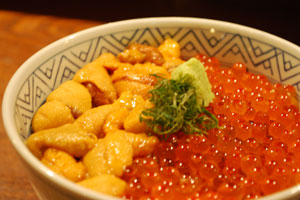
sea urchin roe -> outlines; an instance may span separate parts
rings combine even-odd
[[[253,199],[283,190],[300,182],[300,121],[297,102],[295,98],[295,92],[292,87],[279,84],[273,84],[262,75],[257,75],[247,72],[244,63],[235,63],[232,68],[223,68],[219,66],[217,59],[207,57],[203,55],[196,56],[204,65],[216,99],[206,108],[219,119],[219,124],[224,128],[209,130],[207,135],[186,135],[180,132],[171,136],[166,140],[161,140],[153,153],[145,157],[136,157],[132,165],[126,168],[122,178],[129,183],[124,197],[128,199],[237,199]]]

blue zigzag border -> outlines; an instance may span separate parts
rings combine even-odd
[[[21,117],[15,117],[19,120],[19,124],[24,124],[24,128],[28,126],[28,120],[31,120],[34,110],[40,105],[37,105],[37,99],[41,99],[46,92],[34,84],[35,77],[45,84],[44,86],[52,90],[58,85],[57,81],[63,82],[71,78],[75,72],[66,65],[61,74],[61,69],[64,59],[80,70],[81,66],[74,62],[66,54],[68,53],[85,63],[90,61],[99,55],[96,55],[99,50],[99,54],[105,50],[115,54],[121,51],[134,40],[144,44],[150,44],[148,39],[143,38],[146,34],[150,34],[152,40],[157,44],[154,45],[159,45],[161,41],[169,37],[176,38],[179,43],[182,43],[186,38],[191,36],[196,42],[198,46],[202,48],[204,54],[211,56],[218,56],[225,57],[229,54],[237,55],[241,55],[243,61],[252,65],[254,69],[262,65],[265,70],[270,70],[271,75],[274,75],[274,67],[278,73],[280,81],[286,81],[296,76],[300,75],[300,71],[289,76],[285,77],[281,73],[288,72],[300,66],[300,58],[285,51],[281,48],[272,45],[265,42],[235,33],[216,31],[219,34],[224,34],[224,38],[218,39],[214,36],[210,36],[204,33],[210,29],[202,29],[170,27],[149,27],[142,29],[137,29],[117,32],[99,36],[82,41],[56,53],[43,62],[32,72],[22,84],[21,88],[18,92],[15,104],[16,108],[15,114]],[[191,39],[181,47],[182,51],[199,53],[200,49],[195,46]],[[90,42],[88,49],[85,51],[80,51],[78,55],[71,49],[88,42]],[[44,71],[40,68],[46,64],[52,61],[52,66]],[[21,96],[21,91],[28,83],[28,93],[24,93],[23,99]],[[300,80],[292,85],[297,88],[298,94],[300,93]],[[293,58],[298,61],[296,65],[292,65],[291,60],[288,60],[287,56]],[[38,71],[48,77],[46,81],[38,75]],[[271,66],[271,59],[276,59],[276,66]],[[52,86],[47,80],[51,80],[52,76],[55,76]],[[92,49],[92,40],[96,40],[95,48]],[[34,90],[39,90],[39,94],[32,96]],[[265,59],[257,59],[269,54],[272,54]],[[102,41],[110,45],[108,46],[100,45]],[[263,51],[262,46],[268,46],[267,50]],[[92,54],[91,60],[88,60],[88,54]],[[125,34],[119,39],[115,36]],[[17,102],[19,101],[29,107],[26,107]],[[215,44],[210,43],[212,40],[216,41]],[[196,33],[200,31],[202,37]],[[85,58],[80,57],[85,53]],[[58,70],[54,72],[56,65]],[[255,47],[254,43],[260,44]],[[256,63],[255,59],[261,60]],[[282,62],[279,60],[282,55]],[[31,84],[30,82],[31,77],[33,79]],[[213,51],[209,51],[210,46]],[[250,45],[251,50],[247,49]],[[205,41],[209,46],[205,45]],[[273,79],[271,76],[267,78]],[[22,109],[26,112],[21,112]],[[168,29],[170,31],[163,31]],[[225,42],[224,45],[220,43]],[[60,73],[62,76],[58,77]]]

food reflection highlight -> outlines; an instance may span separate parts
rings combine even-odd
[[[180,58],[180,46],[175,40],[167,39],[158,48],[135,43],[116,56],[110,53],[105,53],[79,70],[72,79],[63,83],[48,96],[46,102],[37,110],[32,121],[33,134],[25,141],[29,149],[45,165],[55,172],[84,187],[103,193],[128,199],[232,199],[252,199],[273,193],[294,185],[300,182],[300,120],[295,92],[293,87],[270,83],[263,75],[257,75],[247,72],[246,67],[243,63],[236,63],[230,69],[219,66],[218,60],[200,54],[186,62]],[[168,90],[158,87],[163,81],[168,84]],[[184,86],[169,83],[187,79],[182,82]],[[165,96],[157,91],[173,91]],[[169,90],[175,85],[177,90]],[[164,97],[157,103],[158,97]],[[190,66],[191,61],[197,64]]]

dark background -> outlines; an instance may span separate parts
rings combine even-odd
[[[300,46],[300,0],[296,1],[286,0],[275,0],[271,1],[267,0],[219,0],[154,0],[150,1],[142,0],[79,0],[26,0],[22,1],[18,0],[0,0],[0,9],[29,12],[30,13],[43,14],[75,18],[109,22],[126,19],[145,17],[164,16],[185,16],[207,18],[221,20],[241,24],[262,30],[283,38]]]

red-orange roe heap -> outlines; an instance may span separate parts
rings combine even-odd
[[[135,158],[132,166],[127,167],[122,178],[127,181],[128,187],[124,198],[146,200],[162,199],[203,200],[218,200],[253,199],[279,191],[296,184],[300,182],[300,116],[295,98],[295,90],[290,86],[270,83],[265,76],[247,72],[244,63],[236,63],[230,68],[224,68],[220,67],[217,59],[207,57],[203,55],[196,55],[198,59],[204,63],[209,78],[216,97],[208,108],[219,120],[219,124],[224,128],[211,130],[206,136],[188,135],[181,133],[174,134],[165,141],[161,141],[153,154],[140,158]]]

